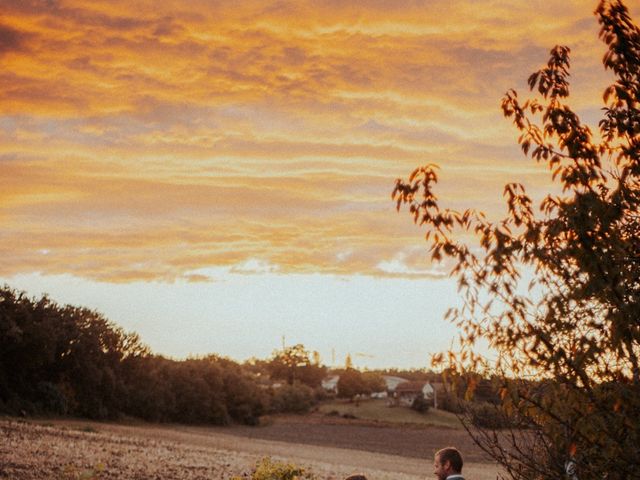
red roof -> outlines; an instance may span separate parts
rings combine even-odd
[[[414,393],[422,392],[423,387],[429,382],[419,381],[408,381],[400,384],[396,387],[395,392],[398,393]]]

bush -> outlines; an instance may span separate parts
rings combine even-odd
[[[306,413],[316,403],[313,389],[303,384],[296,384],[290,385],[284,385],[278,388],[273,391],[273,396],[271,400],[271,412],[278,413],[290,412],[295,413]]]
[[[425,413],[429,411],[430,405],[430,401],[426,400],[423,394],[420,394],[416,396],[411,405],[412,409],[420,413]]]
[[[316,480],[315,475],[306,469],[289,463],[272,461],[270,457],[263,457],[256,465],[250,474],[233,477],[232,480]]]
[[[370,393],[369,386],[361,371],[351,368],[347,368],[340,376],[337,387],[338,392],[337,395],[340,398],[354,398],[356,395],[364,393]]]
[[[327,392],[323,387],[316,387],[314,390],[314,397],[317,403],[318,402],[322,402],[322,401],[335,398],[335,394]]]
[[[443,392],[438,394],[438,405],[439,409],[447,411],[455,414],[459,414],[464,411],[463,402],[452,390],[447,390]]]
[[[499,405],[495,405],[487,402],[469,404],[467,415],[469,415],[472,424],[477,427],[492,429],[498,429],[505,428],[511,425],[510,419]]]

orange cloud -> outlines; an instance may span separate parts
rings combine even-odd
[[[267,271],[403,276],[436,274],[424,256],[419,232],[405,215],[396,215],[389,195],[396,177],[405,176],[418,164],[435,161],[442,165],[441,198],[457,209],[472,204],[500,214],[502,184],[515,178],[539,193],[549,185],[547,172],[520,157],[513,130],[497,109],[501,95],[511,86],[524,90],[526,76],[546,60],[547,50],[558,42],[571,45],[575,60],[576,106],[588,116],[597,111],[600,92],[608,81],[598,62],[604,49],[597,39],[597,24],[582,1],[557,2],[536,9],[529,2],[471,1],[390,2],[372,1],[365,6],[334,1],[220,2],[205,0],[153,2],[59,0],[48,2],[7,2],[0,17],[0,197],[2,275],[33,271],[64,273],[111,281],[187,278],[196,282],[210,277],[200,271],[221,266],[246,273]]]

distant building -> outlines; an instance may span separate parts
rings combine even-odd
[[[434,408],[438,408],[439,397],[440,398],[444,398],[446,394],[446,390],[445,385],[441,382],[431,382],[431,386],[432,386],[434,390],[433,397],[433,404]]]
[[[392,395],[395,391],[397,386],[408,381],[407,379],[400,377],[388,375],[382,375],[383,379],[385,383],[387,392]]]
[[[416,397],[423,395],[426,400],[435,401],[435,390],[429,382],[419,381],[406,381],[397,385],[395,389],[394,396],[395,403],[398,405],[407,406],[411,406]]]
[[[338,387],[338,383],[340,376],[338,375],[331,375],[326,377],[321,381],[321,385],[324,390],[332,393],[337,394]]]

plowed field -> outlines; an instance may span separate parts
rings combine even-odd
[[[255,428],[242,427],[214,428],[167,425],[129,425],[80,421],[20,421],[13,419],[0,419],[0,478],[16,480],[55,479],[141,479],[185,480],[224,479],[248,473],[259,459],[266,456],[308,467],[321,479],[340,479],[354,472],[364,472],[371,480],[384,479],[414,480],[432,478],[432,452],[441,446],[454,444],[462,450],[466,458],[465,472],[469,478],[480,480],[495,479],[498,468],[486,462],[461,431],[436,428],[407,428],[344,422],[324,422],[303,417],[278,419],[269,425]]]

